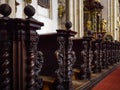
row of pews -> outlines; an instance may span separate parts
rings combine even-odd
[[[59,34],[57,33],[52,33],[50,34],[39,35],[38,51],[42,51],[43,52],[44,62],[41,71],[40,75],[43,80],[44,84],[43,85],[43,90],[61,90],[59,87],[59,89],[57,88],[59,85],[61,81],[60,82],[61,77],[63,80],[64,78],[61,74],[61,73],[63,74],[62,70],[63,72],[66,66],[68,69],[70,65],[71,66],[70,68],[71,72],[69,71],[67,72],[71,74],[71,75],[70,79],[73,84],[73,88],[77,90],[79,86],[74,85],[74,81],[78,81],[78,83],[85,80],[90,81],[92,78],[92,74],[99,74],[103,72],[105,70],[109,70],[109,67],[116,65],[119,62],[120,58],[120,42],[116,41],[113,41],[106,38],[103,38],[99,33],[97,39],[95,39],[90,35],[87,36],[79,39],[73,38],[68,38],[73,42],[69,41],[71,45],[71,54],[70,58],[68,53],[68,59],[69,65],[65,64],[64,66],[64,56],[57,56],[59,55],[55,52],[59,51],[60,47],[64,52],[64,47],[59,45],[61,44],[59,43],[64,44],[65,42],[65,40],[59,40]],[[67,85],[69,86],[67,90],[71,90],[71,85]],[[57,71],[60,70],[59,72]],[[64,84],[63,81],[62,83]],[[62,90],[64,90],[63,88]],[[80,90],[82,90],[81,88]],[[69,53],[69,50],[68,51]]]
[[[104,70],[108,70],[120,61],[120,42],[116,41],[112,41],[111,39],[107,38],[102,38],[101,34],[99,34],[97,39],[94,39],[91,32],[88,33],[88,36],[81,38],[77,39],[73,37],[78,34],[70,29],[72,26],[71,22],[66,22],[65,26],[66,28],[65,30],[61,29],[57,30],[56,33],[46,34],[42,35],[38,35],[36,30],[38,30],[45,25],[41,22],[39,22],[32,17],[35,13],[35,9],[30,5],[28,5],[24,8],[24,12],[27,18],[23,19],[17,18],[9,18],[9,16],[11,12],[12,11],[10,6],[6,4],[2,4],[1,6],[0,4],[0,12],[2,16],[0,18],[0,90],[83,90],[79,87],[83,87],[87,80],[91,82],[89,83],[93,83],[92,78],[93,78],[92,74],[96,75],[101,73],[101,75]],[[86,90],[88,89],[83,89]]]

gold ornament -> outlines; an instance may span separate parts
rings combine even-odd
[[[58,14],[59,18],[62,18],[64,13],[64,5],[63,7],[62,3],[60,3],[58,9]]]
[[[25,2],[30,3],[32,3],[32,0],[25,0]]]

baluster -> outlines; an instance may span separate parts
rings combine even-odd
[[[103,41],[102,46],[102,69],[105,69],[106,63],[106,45]]]
[[[91,36],[93,36],[93,32],[92,31],[88,31],[87,34],[89,36],[84,37],[84,38],[87,42],[87,48],[86,46],[87,52],[86,51],[87,57],[87,61],[86,65],[87,65],[86,71],[87,75],[87,79],[91,79],[91,75],[92,67],[93,56],[92,45],[92,41],[93,37]]]
[[[42,86],[42,81],[39,77],[39,74],[41,70],[43,61],[43,57],[41,52],[39,52],[41,51],[37,52],[37,47],[36,49],[38,41],[38,36],[36,30],[36,29],[40,29],[41,26],[43,26],[43,23],[41,23],[32,18],[32,17],[35,13],[35,9],[30,5],[29,5],[25,7],[24,11],[25,13],[28,17],[26,20],[26,26],[27,24],[26,28],[27,26],[26,31],[26,46],[27,54],[26,69],[27,67],[26,71],[27,73],[26,77],[27,81],[26,86],[26,90],[40,90],[42,88],[41,84]]]
[[[87,78],[90,79],[91,79],[92,67],[93,56],[93,52],[91,48],[93,46],[91,46],[91,41],[89,42],[90,44],[89,46],[88,49],[89,47],[88,52],[88,57],[87,70]]]
[[[80,54],[81,58],[81,63],[82,63],[80,67],[81,71],[80,73],[80,77],[78,78],[83,79],[87,79],[87,69],[88,55],[88,42],[87,41],[83,41],[82,43],[83,47],[83,49]]]
[[[98,36],[98,60],[99,72],[101,72],[102,68],[102,57],[103,57],[102,53],[102,49],[101,46],[102,48],[101,40],[102,42],[102,38],[101,34],[99,35]]]
[[[95,46],[94,57],[94,62],[93,60],[94,64],[95,68],[94,66],[94,72],[96,73],[101,72],[102,66],[102,55],[101,44],[102,38],[101,40],[101,35],[99,35],[97,40],[94,42]]]
[[[111,47],[110,52],[111,58],[110,62],[112,66],[113,64],[113,45],[112,47],[113,43],[112,45],[113,42],[111,42]]]
[[[75,54],[73,50],[72,49],[73,42],[72,41],[70,37],[75,35],[77,33],[70,30],[70,29],[72,25],[71,22],[67,22],[65,25],[67,29],[68,30],[57,30],[58,36],[59,36],[58,39],[60,45],[58,51],[57,49],[56,54],[58,61],[58,63],[59,67],[56,71],[58,81],[57,90],[74,90],[73,86],[72,85],[72,79],[71,81],[72,75],[72,66],[73,66],[76,59],[75,58]]]
[[[118,63],[117,58],[117,41],[115,41],[115,57],[116,63]]]
[[[7,20],[8,22],[9,18],[8,16],[10,15],[11,11],[10,5],[9,7],[7,4],[2,4],[0,7],[0,12],[3,16],[0,20],[0,30],[1,28],[0,33],[0,89],[3,90],[10,90],[11,86],[10,73],[10,60],[11,62],[10,53],[11,49],[9,48],[11,48],[10,35],[10,31],[8,29],[8,25],[9,27]]]
[[[95,43],[95,47],[94,56],[94,73],[98,73],[99,64],[97,63],[99,63],[98,58],[99,60],[98,55],[98,43]]]
[[[35,54],[36,52],[35,56],[36,54],[35,65],[35,70],[34,68],[35,72],[35,88],[36,90],[40,90],[43,86],[43,83],[41,78],[39,77],[42,67],[44,61],[43,54],[42,52],[37,50],[37,48],[39,37],[37,37],[37,39],[35,49]]]
[[[115,64],[116,63],[115,52],[115,42],[113,42],[113,63]]]
[[[112,65],[111,60],[112,62],[112,51],[111,46],[112,48],[111,43],[110,41],[109,43],[109,65]]]
[[[10,45],[11,47],[10,37],[10,33],[9,33],[10,31],[8,29],[8,24],[7,22],[9,19],[8,15],[9,16],[11,12],[11,10],[10,6],[6,5],[8,4],[2,4],[0,7],[0,12],[3,16],[0,20],[0,90],[10,90],[11,86],[10,79],[10,58],[11,60],[10,55],[10,47],[11,49]]]
[[[109,42],[110,41],[106,40],[106,64],[107,66],[105,67],[109,68]]]
[[[119,41],[117,44],[116,53],[116,57],[118,63],[119,61]]]
[[[120,43],[119,41],[118,48],[118,61],[120,61]]]

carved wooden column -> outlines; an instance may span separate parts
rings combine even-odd
[[[86,41],[84,41],[82,42],[83,48],[80,54],[81,58],[81,62],[80,71],[81,69],[80,74],[80,76],[79,74],[80,79],[87,79],[87,69],[88,55],[88,42]]]
[[[83,63],[81,66],[81,79],[90,79],[91,77],[92,61],[93,61],[93,54],[91,42],[92,42],[92,35],[87,34],[89,35],[88,36],[83,38],[84,39],[83,42],[83,50],[81,52],[81,56],[80,54],[81,58],[81,63]]]
[[[118,44],[118,61],[120,61],[120,41]]]
[[[29,5],[25,7],[24,11],[25,13],[28,17],[27,19],[26,17],[26,44],[25,42],[26,46],[26,56],[27,54],[26,60],[27,58],[26,63],[26,90],[40,90],[42,87],[42,83],[40,78],[39,77],[39,73],[40,73],[43,61],[42,53],[39,51],[38,53],[37,48],[38,39],[38,35],[36,31],[36,30],[41,28],[42,25],[43,27],[43,23],[39,22],[31,17],[35,14],[35,9],[30,5]]]
[[[92,48],[93,46],[92,47],[93,37],[93,32],[92,31],[88,31],[87,34],[89,36],[84,37],[84,38],[87,42],[88,43],[87,46],[87,79],[91,79],[92,67],[93,56],[93,52]]]
[[[113,56],[114,50],[113,52],[114,45],[112,40],[111,45],[111,65],[115,64],[114,63],[113,57],[115,56]]]
[[[8,18],[8,14],[9,16],[11,12],[11,8],[6,4],[2,4],[0,7],[0,13],[4,16],[0,18],[0,83],[0,90],[40,90],[42,87],[42,82],[40,78],[39,77],[39,73],[40,73],[43,61],[42,54],[40,51],[37,51],[38,36],[36,30],[41,28],[42,25],[43,27],[43,23],[39,22],[32,18],[33,14],[34,16],[35,11],[33,7],[28,5],[28,6],[25,7],[25,14],[29,17],[26,19],[21,19],[17,18],[11,19],[13,18]]]
[[[94,73],[98,73],[98,66],[99,68],[98,63],[98,43],[94,43],[95,45],[94,57],[93,62],[94,70],[93,68]]]
[[[102,43],[102,68],[104,69],[108,68],[108,64],[107,51],[107,43],[108,42],[104,41]]]
[[[110,40],[109,45],[109,64],[112,65],[112,42]]]
[[[12,86],[11,80],[12,78],[12,72],[10,71],[13,71],[9,68],[11,68],[11,62],[12,64],[11,58],[12,60],[11,55],[12,54],[10,54],[12,50],[12,43],[10,39],[11,39],[10,33],[11,33],[10,29],[8,28],[10,23],[9,24],[9,19],[11,19],[7,16],[9,16],[11,12],[11,8],[6,4],[4,4],[0,6],[0,13],[4,16],[0,18],[0,89],[3,90],[11,90]]]
[[[112,54],[113,58],[112,56],[113,64],[117,63],[116,62],[115,53],[115,42],[113,42],[113,46],[112,51],[113,52]]]
[[[116,41],[116,61],[119,62],[119,56],[118,58],[119,54],[119,49],[118,51],[119,47],[118,49],[119,43],[120,42]]]
[[[100,73],[102,69],[102,56],[103,58],[102,47],[101,49],[102,45],[101,42],[102,40],[100,36],[98,43],[99,43],[98,46],[99,47],[98,52],[99,53],[98,56],[99,57],[98,60],[98,67],[99,65],[98,69]]]
[[[77,33],[75,32],[70,30],[71,26],[72,26],[71,22],[67,22],[65,25],[67,29],[68,30],[57,30],[58,35],[58,39],[59,45],[60,45],[58,51],[57,49],[56,54],[58,61],[58,63],[59,67],[56,72],[58,81],[57,90],[74,90],[73,86],[72,85],[72,69],[73,71],[72,67],[74,64],[76,60],[75,54],[73,50],[72,49],[73,41],[72,43],[71,37],[75,35]]]
[[[96,73],[101,72],[102,66],[102,55],[101,44],[102,38],[101,40],[101,35],[98,35],[98,39],[96,39],[96,41],[94,43],[95,48],[94,53],[94,62],[93,60],[94,66],[94,72]]]
[[[105,54],[106,50],[106,44],[104,43],[102,43],[102,69],[105,69],[106,63],[106,52]]]

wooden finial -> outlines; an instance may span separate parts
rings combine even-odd
[[[27,5],[24,9],[24,13],[30,18],[31,17],[35,14],[35,8],[32,6],[31,5]]]
[[[72,23],[69,21],[68,20],[65,24],[65,26],[67,29],[68,30],[72,27]]]
[[[11,11],[11,7],[7,4],[3,4],[1,5],[0,6],[0,12],[4,17],[5,15],[5,17],[10,15],[12,10]]]

